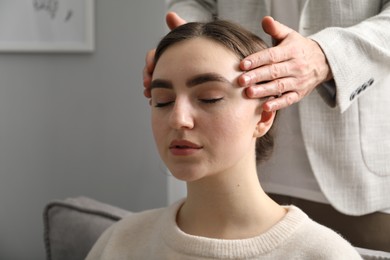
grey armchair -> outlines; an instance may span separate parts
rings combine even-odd
[[[76,198],[70,198],[63,200],[53,201],[47,204],[44,210],[43,216],[44,224],[44,240],[47,260],[73,260],[84,259],[95,242],[105,229],[128,214],[132,214],[129,211],[116,207],[85,197],[78,197]]]

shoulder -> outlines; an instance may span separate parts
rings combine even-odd
[[[153,209],[131,214],[111,226],[102,234],[89,253],[87,259],[112,259],[111,257],[116,256],[125,258],[138,252],[147,252],[147,247],[154,241],[159,241],[159,236],[161,235],[161,231],[167,223],[166,218],[171,216],[170,212],[176,210],[176,205],[169,206],[171,207],[163,208]]]
[[[158,209],[153,209],[140,212],[129,215],[124,218],[116,223],[112,227],[112,234],[119,235],[123,236],[130,232],[134,235],[134,232],[144,232],[154,226],[168,208],[156,208]]]
[[[361,257],[353,246],[339,234],[329,228],[318,223],[312,220],[300,209],[294,206],[290,206],[288,211],[292,214],[303,219],[300,226],[296,229],[295,235],[291,237],[290,243],[294,246],[303,248],[303,252],[306,256],[313,257],[317,259],[361,259]]]

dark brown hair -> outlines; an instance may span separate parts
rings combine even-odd
[[[179,42],[199,37],[210,39],[220,44],[230,50],[237,55],[240,60],[254,53],[267,48],[267,46],[263,40],[256,35],[236,24],[225,20],[218,20],[210,22],[204,23],[197,22],[187,23],[172,30],[160,41],[157,47],[154,59],[155,65],[163,53],[170,47]],[[263,136],[257,139],[256,146],[256,158],[257,162],[261,162],[267,159],[271,153],[274,143],[272,131],[272,128]]]

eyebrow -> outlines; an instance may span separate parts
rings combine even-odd
[[[231,84],[231,82],[224,77],[219,74],[215,73],[206,73],[202,74],[196,75],[187,80],[186,83],[187,87],[194,87],[194,86],[209,82],[219,82]],[[160,79],[156,79],[151,82],[150,89],[157,88],[165,88],[172,89],[173,85],[171,81],[167,80]]]
[[[190,87],[202,84],[208,82],[217,82],[230,83],[227,79],[219,74],[215,73],[206,73],[204,74],[200,74],[193,77],[188,80],[187,80],[186,84],[189,88]]]

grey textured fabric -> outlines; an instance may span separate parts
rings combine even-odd
[[[54,201],[48,203],[44,210],[44,238],[47,260],[73,260],[84,259],[92,247],[103,231],[111,225],[132,212],[116,207],[85,197],[77,197]]]

